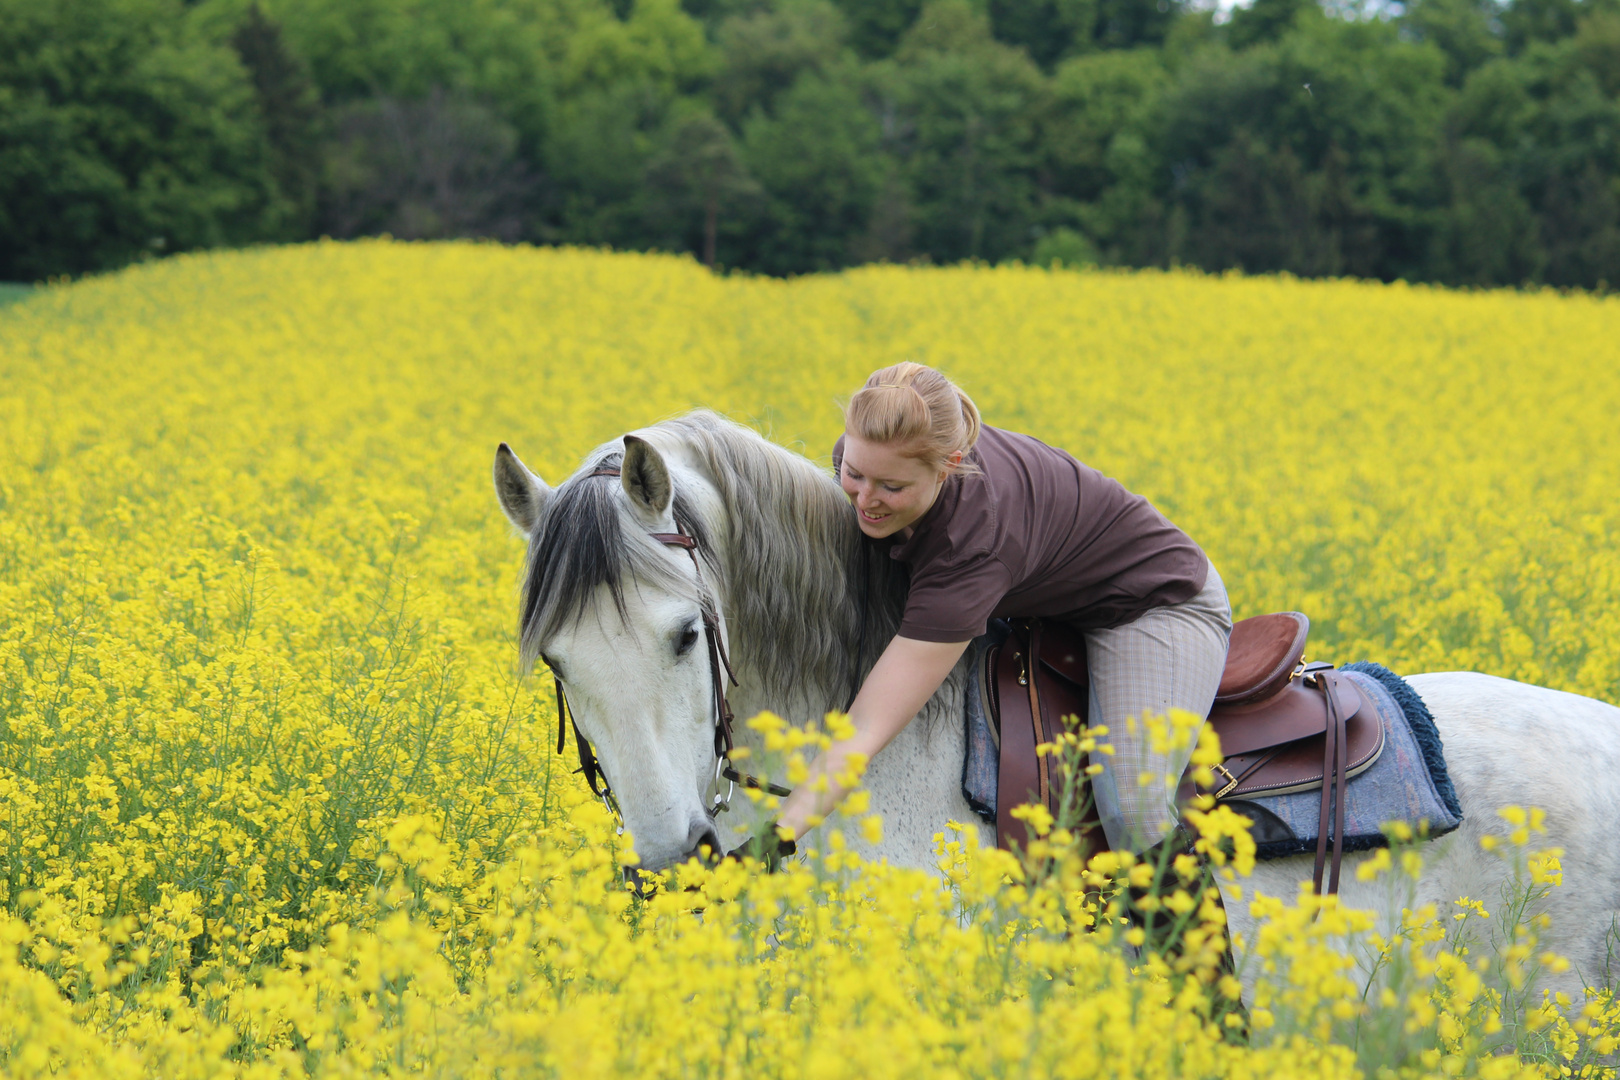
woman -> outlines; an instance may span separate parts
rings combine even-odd
[[[829,790],[817,794],[807,782],[784,801],[778,824],[797,839],[846,794],[834,780],[851,752],[872,756],[883,749],[933,695],[990,617],[1041,617],[1063,621],[1085,632],[1091,681],[1090,722],[1107,725],[1115,752],[1092,785],[1109,846],[1139,852],[1163,839],[1177,820],[1171,794],[1162,783],[1139,784],[1139,775],[1181,775],[1192,749],[1154,754],[1145,732],[1129,732],[1126,718],[1181,708],[1207,717],[1223,670],[1231,624],[1225,587],[1203,551],[1144,499],[1066,453],[1028,436],[983,425],[973,401],[937,370],[909,361],[874,372],[846,407],[846,432],[834,447],[833,462],[865,535],[887,546],[890,557],[908,565],[911,584],[899,630],[870,672],[849,710],[856,735],[824,752],[811,771],[828,777]]]

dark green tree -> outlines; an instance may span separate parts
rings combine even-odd
[[[267,17],[256,2],[251,5],[230,41],[252,81],[269,151],[268,165],[284,215],[277,230],[281,239],[302,239],[313,225],[319,191],[321,164],[320,102],[318,93],[304,68],[286,46],[278,24]]]
[[[721,66],[715,78],[713,91],[719,115],[736,125],[758,108],[770,111],[776,98],[806,73],[820,73],[841,62],[846,52],[847,25],[842,11],[829,0],[784,0],[776,5],[756,9],[724,19],[715,30],[721,56]]]
[[[334,118],[334,137],[328,156],[322,212],[323,231],[338,237],[385,233],[408,239],[471,237],[517,240],[524,234],[524,216],[532,196],[532,179],[517,153],[517,132],[491,109],[466,96],[436,90],[420,101],[399,101],[385,96],[340,107]]]
[[[903,256],[906,238],[881,237],[884,220],[873,221],[881,198],[895,180],[895,163],[883,153],[881,124],[862,98],[859,72],[848,69],[802,76],[780,99],[774,116],[757,111],[745,125],[742,151],[748,168],[765,193],[759,216],[750,223],[739,260],[745,265],[779,275],[841,268],[868,257]]]
[[[1251,272],[1286,270],[1303,274],[1345,274],[1386,279],[1422,275],[1425,245],[1419,199],[1429,181],[1430,146],[1444,108],[1443,56],[1432,46],[1400,40],[1398,29],[1380,21],[1350,21],[1313,16],[1302,20],[1274,43],[1257,44],[1241,52],[1204,51],[1183,67],[1165,99],[1160,139],[1165,165],[1158,182],[1171,214],[1164,219],[1166,255],[1212,269],[1238,267]]]
[[[1162,219],[1164,210],[1154,190],[1163,165],[1153,139],[1161,96],[1171,81],[1158,49],[1102,51],[1070,59],[1059,66],[1051,83],[1051,107],[1046,113],[1041,140],[1046,156],[1040,172],[1046,185],[1040,251],[1068,262],[1097,261],[1128,263],[1163,261],[1162,244],[1148,251],[1137,250],[1144,238],[1158,233],[1145,223]]]
[[[1620,73],[1620,15],[1600,9],[1583,19],[1576,34],[1558,41],[1533,43],[1519,56],[1486,64],[1471,76],[1447,120],[1451,137],[1488,149],[1499,183],[1509,183],[1535,216],[1535,240],[1539,253],[1526,277],[1568,286],[1620,282]],[[1470,197],[1459,194],[1446,206],[1445,214],[1461,213]],[[1450,266],[1445,274],[1454,276],[1469,272]]]
[[[716,266],[722,216],[747,215],[760,189],[748,170],[727,127],[711,115],[700,113],[675,117],[666,132],[661,146],[648,163],[645,180],[655,246],[698,251],[706,266]]]
[[[1581,0],[1515,0],[1502,11],[1501,22],[1506,45],[1515,55],[1537,42],[1554,42],[1573,35],[1583,11],[1588,6]]]
[[[279,232],[263,131],[252,85],[231,48],[207,43],[186,29],[187,9],[177,0],[0,0],[0,279],[23,280],[109,269],[148,255],[267,238]]]
[[[1504,52],[1499,7],[1493,0],[1414,0],[1399,19],[1403,30],[1417,40],[1432,42],[1447,56],[1447,83],[1459,87],[1470,72]]]
[[[912,27],[924,5],[923,0],[837,0],[848,20],[850,31],[850,42],[860,55],[868,59],[879,59],[891,56],[908,30]]]
[[[625,80],[615,85],[587,89],[556,106],[540,156],[543,163],[543,212],[537,232],[540,239],[640,249],[671,242],[666,235],[649,233],[650,209],[645,181],[649,164],[662,145],[676,99],[651,80]]]
[[[1112,49],[1162,44],[1181,13],[1178,0],[1098,0],[1098,15],[1093,37],[1096,47]]]
[[[1072,59],[1059,66],[1051,85],[1052,105],[1042,134],[1054,188],[1068,196],[1089,202],[1099,199],[1107,188],[1126,179],[1115,169],[1116,140],[1128,133],[1141,138],[1152,120],[1156,105],[1171,79],[1156,49],[1106,51]]]
[[[1431,216],[1432,223],[1423,276],[1451,285],[1502,285],[1536,281],[1543,275],[1545,260],[1534,211],[1518,186],[1508,152],[1484,139],[1465,137],[1448,130],[1438,144],[1434,178],[1438,187]]]
[[[1024,49],[1033,60],[1048,70],[1065,57],[1089,51],[1095,47],[1099,18],[1099,0],[990,0],[988,8],[995,39]]]
[[[1227,30],[1227,39],[1233,49],[1244,49],[1262,43],[1276,42],[1298,27],[1302,20],[1323,20],[1325,16],[1316,0],[1254,0],[1250,4],[1234,8]]]
[[[1025,53],[992,40],[987,16],[963,0],[935,0],[924,9],[895,56],[874,78],[874,102],[881,115],[889,116],[886,146],[901,160],[910,190],[916,248],[939,260],[1000,259],[1028,255],[1037,236],[1040,117],[1047,106],[1047,82]]]

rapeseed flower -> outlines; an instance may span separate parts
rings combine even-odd
[[[1535,996],[1535,972],[1564,963],[1536,945],[1539,904],[1566,874],[1556,851],[1534,849],[1539,810],[1504,810],[1515,892],[1452,917],[1415,909],[1387,942],[1330,898],[1245,896],[1270,915],[1246,951],[1263,975],[1245,1014],[1223,962],[1225,917],[1191,860],[1082,859],[1072,823],[1036,810],[1028,818],[1041,846],[1019,856],[979,847],[975,829],[943,829],[931,871],[865,863],[845,839],[882,833],[858,795],[773,876],[733,863],[677,867],[647,896],[626,887],[633,843],[554,752],[554,706],[515,670],[514,595],[521,556],[488,491],[489,456],[502,438],[554,480],[595,443],[695,404],[718,408],[823,458],[840,426],[834,401],[877,366],[912,357],[942,366],[974,393],[988,419],[1060,444],[1150,497],[1211,552],[1241,615],[1288,607],[1312,613],[1314,656],[1374,657],[1398,669],[1471,668],[1612,699],[1620,694],[1620,451],[1620,302],[1587,297],[1156,273],[876,267],[791,282],[718,278],[672,257],[376,241],[189,256],[44,291],[0,316],[0,1070],[11,1076],[1117,1076],[1592,1075],[1620,1042],[1620,1007],[1606,991],[1575,1004]],[[1256,850],[1237,814],[1204,806],[1193,815],[1200,850],[1239,892]],[[1184,928],[1180,955],[1148,953],[1119,896],[1141,887]],[[790,780],[846,720],[835,715],[813,731],[755,718]],[[1362,868],[1395,884],[1421,857],[1395,832],[1396,851]],[[1056,742],[1056,754],[1109,753],[1105,730]],[[1145,718],[1155,741],[1186,740],[1185,717]]]

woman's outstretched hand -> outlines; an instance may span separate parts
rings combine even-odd
[[[794,840],[784,839],[779,835],[776,825],[772,824],[760,833],[749,838],[736,848],[726,854],[726,860],[755,859],[762,863],[767,871],[773,873],[779,869],[781,860],[796,854],[797,846]]]
[[[860,753],[868,761],[898,735],[944,681],[970,642],[938,643],[894,636],[868,675],[849,711],[856,734],[851,738],[835,743],[811,765],[808,778],[784,801],[778,823],[798,838],[814,827],[843,800],[850,787],[839,780],[846,775],[849,756]]]

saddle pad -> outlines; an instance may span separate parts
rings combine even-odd
[[[1350,852],[1387,846],[1381,825],[1398,820],[1415,826],[1427,820],[1430,837],[1445,835],[1461,825],[1461,812],[1444,797],[1414,728],[1425,722],[1432,733],[1432,721],[1415,692],[1391,674],[1423,713],[1414,725],[1381,678],[1367,673],[1370,664],[1338,669],[1364,691],[1385,731],[1383,748],[1374,763],[1346,785],[1344,851]],[[1271,859],[1315,852],[1322,795],[1319,789],[1306,792],[1226,800],[1225,805],[1252,819],[1258,859]],[[1439,756],[1440,779],[1449,793],[1451,786]],[[1432,742],[1437,755],[1439,746],[1437,731]]]
[[[964,693],[965,747],[962,783],[964,797],[974,812],[986,822],[994,824],[997,817],[997,796],[999,773],[999,745],[983,696],[985,656],[988,651],[1006,640],[1010,630],[1003,620],[990,620],[987,634],[975,639],[968,651],[969,659],[968,678]]]

